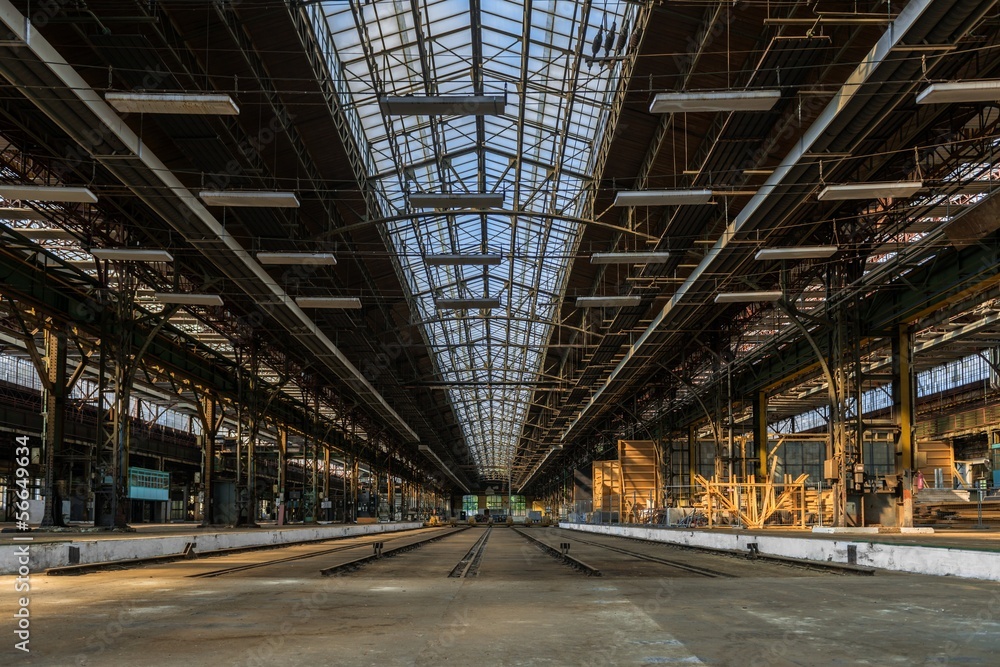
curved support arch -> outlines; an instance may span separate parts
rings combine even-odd
[[[822,372],[827,381],[829,395],[831,406],[831,424],[839,418],[840,401],[832,372],[826,359],[812,335],[799,318],[799,313],[789,304],[782,300],[778,300],[776,305],[789,319],[800,332],[813,350],[821,367]]]
[[[671,375],[676,381],[689,389],[704,412],[712,428],[712,432],[716,450],[720,451],[722,438],[718,426],[706,405],[702,400],[695,386],[678,375],[672,370],[662,364],[656,364],[662,369]]]
[[[829,427],[833,457],[838,463],[838,480],[834,497],[834,526],[844,526],[846,507],[846,487],[844,483],[846,471],[844,428],[841,412],[841,400],[833,374],[825,357],[807,327],[803,324],[794,307],[782,298],[774,303],[784,313],[803,336],[813,350],[818,360],[827,383],[830,405],[830,420]]]

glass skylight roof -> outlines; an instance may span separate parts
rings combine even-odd
[[[619,2],[596,5],[564,1],[510,2],[506,1],[414,0],[407,2],[325,2],[313,13],[321,42],[333,37],[329,65],[373,188],[383,210],[369,213],[389,217],[411,212],[415,215],[384,226],[388,241],[398,253],[397,263],[434,350],[440,380],[451,384],[448,395],[464,430],[465,439],[482,479],[506,479],[515,463],[517,444],[539,374],[554,314],[565,290],[566,269],[578,242],[579,224],[559,217],[578,218],[587,210],[587,188],[622,67],[620,58],[586,65],[599,30],[613,47],[601,52],[613,56],[623,27],[632,23],[637,5]],[[505,95],[508,103],[502,116],[384,116],[377,102],[380,95]],[[420,212],[407,210],[406,193],[486,192],[506,194],[503,212],[473,213]],[[493,253],[504,255],[499,266],[426,266],[425,255]],[[434,298],[478,298],[499,297],[502,307],[488,311],[437,311]],[[610,40],[612,24],[619,29]]]

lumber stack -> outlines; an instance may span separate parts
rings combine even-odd
[[[978,522],[979,510],[978,503],[974,500],[967,502],[956,501],[952,502],[943,502],[921,503],[917,494],[918,499],[914,507],[915,519],[924,524],[974,525]],[[985,499],[982,504],[982,517],[984,524],[1000,524],[1000,499]]]
[[[834,502],[832,489],[807,489],[805,493],[807,521],[811,523],[820,523],[819,518],[822,509],[822,525],[833,525],[833,514]]]
[[[695,483],[703,488],[701,502],[710,527],[721,521],[732,524],[737,518],[742,526],[752,529],[762,528],[780,512],[787,513],[798,527],[806,527],[806,493],[805,484],[809,474],[803,474],[794,479],[786,474],[780,484],[775,484],[773,472],[762,482],[758,483],[753,475],[748,476],[746,482],[719,481],[714,477],[710,480],[695,474]]]

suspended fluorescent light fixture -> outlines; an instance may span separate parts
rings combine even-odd
[[[428,255],[425,259],[426,264],[430,266],[461,266],[465,265],[474,266],[492,266],[499,265],[502,260],[501,255],[497,254],[466,255],[458,254],[442,254],[440,255]]]
[[[22,200],[69,203],[95,203],[99,200],[96,195],[86,187],[57,186],[18,185],[4,184],[0,186],[0,197],[9,200]]]
[[[32,240],[78,240],[78,237],[69,231],[59,228],[30,228],[19,227],[10,229]]]
[[[92,248],[88,251],[97,259],[115,261],[158,262],[173,262],[173,256],[165,250],[157,249],[123,248]]]
[[[224,115],[239,115],[239,109],[230,96],[225,94],[175,93],[110,92],[105,94],[105,100],[117,111],[125,113]]]
[[[679,190],[656,190],[634,191],[618,191],[612,206],[649,206],[672,205],[691,205],[708,203],[713,195],[713,191],[708,189],[683,189]]]
[[[506,95],[464,95],[462,96],[383,96],[379,98],[379,105],[384,115],[431,115],[472,116],[503,115],[506,105]]]
[[[44,212],[29,208],[22,208],[0,207],[0,219],[5,220],[47,220],[48,216]]]
[[[973,102],[987,102],[1000,100],[1000,80],[977,80],[973,81],[933,83],[919,92],[916,98],[916,104],[935,104]]]
[[[158,301],[162,303],[169,304],[197,306],[223,306],[223,301],[220,295],[214,294],[182,293],[169,293],[155,292],[153,296]]]
[[[590,258],[591,264],[655,264],[664,263],[670,259],[671,253],[663,251],[653,251],[649,252],[609,252],[593,253]]]
[[[497,308],[501,307],[500,298],[439,298],[434,300],[436,308],[440,310],[457,309],[484,309]]]
[[[840,249],[835,245],[821,245],[819,246],[805,246],[781,248],[768,248],[759,250],[755,255],[755,259],[764,261],[769,260],[823,259],[831,257]]]
[[[766,111],[771,109],[781,97],[780,90],[736,90],[713,92],[670,92],[656,94],[649,108],[650,113],[718,112],[743,111]]]
[[[415,193],[408,195],[408,202],[413,208],[424,209],[457,208],[501,208],[504,203],[504,195],[500,193]]]
[[[780,300],[783,295],[781,291],[753,291],[749,292],[732,292],[720,293],[715,296],[714,303],[733,303],[756,302],[772,302]]]
[[[637,306],[641,304],[641,297],[637,296],[597,296],[593,297],[578,297],[576,300],[576,308],[623,307]]]
[[[300,252],[260,252],[256,254],[256,259],[263,265],[328,265],[332,266],[338,264],[334,254],[318,252],[314,253]]]
[[[255,191],[203,191],[199,193],[199,197],[206,205],[215,206],[245,207],[299,208],[299,201],[294,192]]]
[[[360,309],[362,306],[361,299],[354,297],[296,297],[295,301],[298,306],[302,308],[333,309]]]
[[[923,183],[919,181],[901,181],[897,182],[882,182],[856,183],[826,186],[817,196],[818,201],[833,201],[856,200],[896,197],[910,197],[923,188]]]

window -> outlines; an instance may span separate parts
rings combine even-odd
[[[923,371],[917,375],[917,397],[923,397],[950,390],[977,382],[986,381],[989,377],[990,369],[988,364],[978,353]]]
[[[463,498],[463,504],[462,509],[466,512],[477,513],[479,508],[478,496],[474,495],[465,495]]]
[[[169,501],[170,477],[169,473],[141,468],[129,467],[129,474],[128,497],[134,499],[160,501]]]
[[[701,440],[698,444],[698,452],[696,473],[707,479],[712,479],[716,474],[716,445],[714,440],[710,441]]]
[[[491,512],[495,510],[503,510],[504,506],[503,502],[504,496],[500,495],[488,495],[487,498],[487,507]]]
[[[777,479],[781,479],[782,475],[787,474],[791,475],[793,479],[804,473],[809,475],[807,483],[815,484],[822,481],[823,472],[822,467],[826,444],[822,441],[805,441],[797,442],[787,441],[782,444],[777,453],[779,460],[775,473]]]
[[[511,502],[510,512],[511,516],[526,516],[526,500],[524,495],[515,495],[511,497],[510,504]]]
[[[890,475],[895,473],[895,443],[882,441],[883,442],[863,442],[863,457],[865,468],[865,473],[870,476]]]

